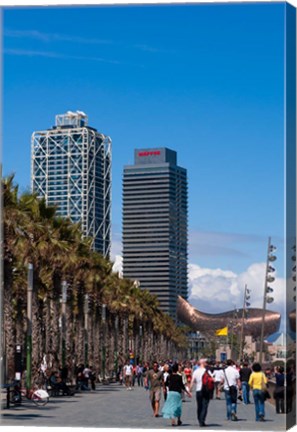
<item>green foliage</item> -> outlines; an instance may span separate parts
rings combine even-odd
[[[38,325],[42,322],[46,310],[50,310],[48,319],[52,322],[53,328],[57,329],[56,321],[60,313],[60,304],[62,280],[66,280],[68,285],[67,296],[67,303],[71,310],[71,315],[74,326],[83,314],[83,303],[85,294],[88,294],[90,307],[95,314],[100,310],[103,303],[107,305],[107,309],[110,314],[126,317],[132,322],[136,320],[144,325],[149,322],[152,333],[162,335],[176,345],[180,349],[186,348],[187,344],[185,330],[177,327],[171,318],[160,310],[157,298],[148,292],[135,286],[131,280],[121,279],[116,274],[112,273],[112,262],[106,259],[100,254],[91,250],[91,239],[83,238],[78,224],[73,224],[69,220],[59,217],[54,206],[47,206],[44,199],[39,200],[35,194],[25,193],[19,197],[18,186],[13,184],[13,175],[2,180],[4,212],[4,290],[11,292],[14,300],[10,306],[13,318],[20,315],[18,308],[19,304],[25,305],[18,299],[26,299],[27,279],[27,267],[29,262],[34,266],[34,288],[38,301],[39,309],[34,311]],[[6,329],[13,334],[14,329]],[[50,333],[49,328],[42,331]],[[50,338],[59,338],[58,334]]]

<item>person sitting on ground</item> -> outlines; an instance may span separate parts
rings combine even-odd
[[[83,375],[83,382],[85,389],[85,390],[89,390],[89,386],[88,385],[91,372],[92,372],[91,369],[90,369],[88,364],[87,364],[82,373]]]
[[[53,371],[50,378],[50,382],[54,390],[62,390],[63,394],[70,395],[68,396],[74,395],[74,392],[69,388],[65,382],[63,382],[60,376],[58,371]]]

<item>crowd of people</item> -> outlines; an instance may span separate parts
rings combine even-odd
[[[182,425],[182,402],[186,402],[186,396],[191,398],[193,389],[195,393],[198,425],[205,428],[209,404],[211,399],[225,399],[226,407],[226,419],[232,421],[238,421],[237,412],[238,401],[245,405],[251,404],[251,395],[252,393],[255,413],[255,421],[265,422],[265,401],[272,396],[275,400],[275,414],[285,414],[292,411],[295,381],[295,369],[288,367],[286,371],[282,366],[271,369],[267,368],[263,371],[259,362],[250,365],[247,361],[239,365],[230,359],[225,362],[210,362],[205,358],[195,361],[175,362],[171,360],[149,363],[137,363],[128,358],[125,364],[118,368],[116,379],[130,391],[136,386],[141,387],[148,391],[154,417],[159,417],[162,399],[164,400],[161,412],[162,417],[170,419],[173,427]],[[91,365],[78,364],[75,369],[75,386],[68,386],[68,367],[46,371],[47,382],[55,391],[71,396],[77,391],[86,391],[95,390],[97,377],[96,372]],[[268,386],[268,381],[274,382],[273,391]]]
[[[45,385],[46,389],[50,389],[52,395],[57,395],[61,394],[64,395],[72,396],[78,391],[88,391],[96,389],[96,373],[91,366],[82,364],[80,364],[75,367],[74,373],[75,381],[75,385],[69,385],[70,380],[68,374],[69,371],[67,366],[63,367],[61,366],[57,368],[40,368],[40,374],[39,383],[41,386]]]
[[[283,367],[275,367],[273,371],[267,369],[263,371],[259,362],[249,366],[247,361],[239,365],[230,359],[225,362],[217,362],[211,363],[203,358],[196,362],[192,361],[181,363],[170,361],[148,363],[133,365],[128,358],[126,363],[119,371],[120,382],[125,385],[127,390],[131,390],[137,384],[148,390],[154,417],[159,417],[161,401],[163,396],[164,402],[161,413],[163,417],[171,420],[172,426],[181,425],[182,407],[182,402],[185,401],[185,396],[192,397],[192,390],[195,389],[197,412],[197,419],[200,427],[205,427],[210,399],[221,399],[223,395],[226,402],[226,420],[231,421],[238,421],[237,410],[238,401],[245,405],[251,404],[251,393],[253,397],[256,423],[265,421],[265,401],[272,396],[275,400],[276,414],[284,414],[292,411],[292,405],[295,375],[293,368],[288,368],[286,374]],[[275,379],[274,392],[268,390],[268,379]]]

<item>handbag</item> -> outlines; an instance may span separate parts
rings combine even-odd
[[[237,387],[233,385],[230,386],[226,375],[225,371],[224,369],[224,373],[228,387],[229,387],[229,391],[230,395],[231,403],[237,403]]]
[[[267,386],[264,381],[263,376],[263,372],[262,374],[262,386],[261,384],[263,394],[264,396],[264,400],[270,399],[271,397],[269,392],[268,391]]]
[[[284,399],[284,397],[285,387],[283,386],[277,386],[274,391],[273,395],[274,399],[280,398],[278,399]]]

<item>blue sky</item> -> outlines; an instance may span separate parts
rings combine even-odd
[[[284,4],[238,4],[218,5],[58,8],[17,8],[4,10],[4,123],[3,152],[4,174],[15,172],[17,181],[23,190],[30,186],[30,138],[33,131],[53,126],[55,114],[71,110],[82,110],[89,115],[89,124],[113,139],[113,230],[116,247],[120,248],[122,175],[123,165],[133,163],[133,148],[166,146],[178,151],[178,163],[188,170],[189,192],[189,238],[190,262],[203,267],[226,269],[238,273],[244,272],[252,263],[265,262],[267,239],[269,234],[278,247],[278,274],[283,274],[282,260],[284,188],[283,126],[284,106]]]

